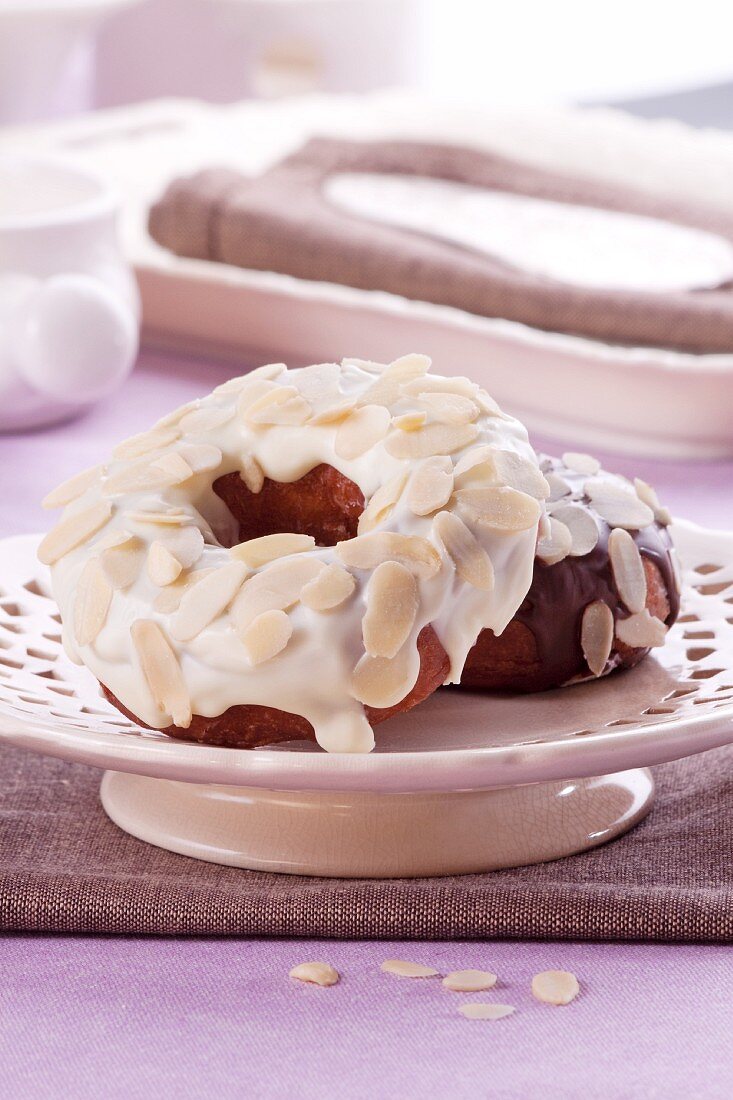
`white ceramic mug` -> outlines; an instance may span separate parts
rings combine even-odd
[[[131,371],[138,348],[140,304],[136,282],[122,255],[117,235],[118,198],[112,189],[97,175],[59,158],[4,157],[0,159],[0,430],[25,429],[67,418],[112,391]]]

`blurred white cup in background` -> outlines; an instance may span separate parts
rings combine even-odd
[[[140,306],[136,282],[122,255],[117,235],[118,196],[96,175],[60,158],[0,157],[0,431],[30,428],[68,418],[114,390],[124,379],[134,364],[138,346]]]

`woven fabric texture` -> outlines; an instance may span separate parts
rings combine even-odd
[[[74,932],[368,938],[460,939],[510,937],[573,939],[729,942],[733,934],[733,747],[657,768],[657,803],[650,816],[628,835],[592,852],[543,865],[482,875],[429,879],[376,881],[314,879],[225,868],[169,853],[129,837],[108,820],[98,800],[99,771],[3,747],[0,755],[0,929]]]

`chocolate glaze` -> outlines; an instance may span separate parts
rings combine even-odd
[[[570,470],[559,460],[540,455],[543,472],[555,473],[568,483],[572,492],[558,500],[557,504],[578,503],[593,516],[599,531],[598,543],[590,553],[581,557],[567,557],[553,566],[536,559],[533,582],[514,620],[528,629],[535,641],[540,672],[533,670],[531,690],[540,690],[590,676],[581,645],[581,625],[584,608],[592,601],[604,600],[617,620],[628,616],[616,589],[608,552],[608,542],[611,529],[592,506],[584,490],[585,477]],[[656,522],[631,533],[643,559],[655,565],[664,587],[668,612],[664,621],[671,626],[679,612],[679,598],[670,551],[672,543],[666,528]],[[626,650],[622,655],[615,645],[606,669],[634,664],[647,653],[647,649]],[[528,690],[520,675],[509,677],[506,687]],[[464,682],[473,687],[479,686],[471,672],[471,657],[470,653]],[[614,477],[601,470],[597,477]]]

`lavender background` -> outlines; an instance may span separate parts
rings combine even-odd
[[[485,1096],[515,1098],[727,1098],[733,1095],[733,1054],[730,1036],[733,977],[733,952],[724,947],[500,942],[421,944],[256,940],[251,941],[9,936],[0,945],[0,1097],[149,1100],[219,1097],[328,1098],[463,1098]],[[46,490],[68,475],[105,457],[113,441],[142,429],[176,405],[205,392],[232,373],[230,368],[146,352],[123,391],[82,419],[45,431],[0,438],[0,536],[44,529],[49,518],[36,504]],[[690,464],[609,458],[609,466],[650,480],[676,513],[710,526],[733,527],[733,462]],[[442,970],[476,967],[497,971],[502,983],[494,992],[473,997],[446,992],[437,981],[410,982],[379,973],[379,963],[390,956],[424,961]],[[533,972],[554,967],[571,969],[579,976],[583,993],[573,1005],[557,1009],[534,1002],[528,990]],[[343,972],[343,982],[332,990],[304,987],[287,979],[290,966],[309,959],[329,960]],[[476,998],[516,1005],[516,1015],[497,1022],[468,1022],[457,1012],[458,1004]]]

